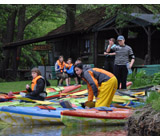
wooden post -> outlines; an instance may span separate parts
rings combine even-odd
[[[152,27],[148,26],[148,30],[143,26],[142,26],[144,29],[147,35],[147,54],[148,60],[147,60],[149,65],[150,63],[151,65],[151,38],[152,34],[156,31],[153,31],[151,34],[151,28]]]
[[[150,65],[151,63],[151,27],[149,25],[148,30],[148,61]]]
[[[94,37],[94,62],[95,68],[97,65],[97,47],[98,49],[97,40],[98,32],[95,32]]]

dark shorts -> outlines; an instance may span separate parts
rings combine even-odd
[[[64,79],[63,80],[67,78],[68,78],[68,74],[64,73],[56,73],[56,77],[60,79]]]
[[[73,74],[74,75],[69,75],[68,73],[68,77],[71,78],[75,78],[77,77]]]

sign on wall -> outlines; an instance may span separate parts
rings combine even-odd
[[[50,45],[36,45],[32,46],[35,47],[33,49],[34,51],[38,51],[51,50],[52,49]]]

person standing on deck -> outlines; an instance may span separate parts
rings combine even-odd
[[[118,45],[112,49],[115,51],[116,54],[115,57],[114,73],[118,80],[118,90],[121,82],[122,87],[120,88],[125,89],[126,89],[127,76],[128,74],[128,68],[130,69],[131,69],[134,63],[135,59],[135,57],[133,51],[131,47],[125,44],[125,40],[124,36],[120,35],[119,35],[117,39],[119,45]],[[111,47],[110,45],[107,49],[108,54],[109,53],[111,49]],[[131,58],[131,62],[129,64],[129,58]],[[129,65],[129,66],[127,69],[127,65]]]
[[[114,38],[110,38],[109,41],[109,46],[108,44],[105,48],[104,56],[105,54],[105,60],[104,69],[112,73],[113,73],[114,66],[115,52],[114,50],[113,52],[113,48],[117,45],[115,43],[115,39]],[[109,53],[107,52],[107,48],[110,47],[111,47],[111,49]]]
[[[87,83],[88,91],[88,101],[85,103],[90,102],[92,102],[95,95],[96,99],[95,107],[100,107],[105,106],[110,107],[110,105],[112,101],[112,99],[117,89],[118,83],[116,77],[111,73],[102,69],[97,68],[93,68],[85,69],[82,64],[76,64],[74,68],[77,75],[83,80]]]

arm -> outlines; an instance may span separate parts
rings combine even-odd
[[[116,55],[116,53],[108,53],[108,55]]]
[[[130,66],[131,69],[135,61],[135,59],[131,59]]]
[[[109,53],[111,49],[112,45],[109,45],[107,48],[106,52]]]
[[[39,79],[37,82],[37,85],[36,90],[33,91],[29,93],[29,95],[34,96],[36,96],[45,91],[43,91],[45,86],[45,81],[43,79]]]
[[[96,98],[98,95],[98,82],[94,77],[91,71],[87,71],[84,73],[84,77],[87,81],[89,92],[88,90],[89,94],[88,93],[89,96],[90,98],[90,94],[92,97],[92,93]]]
[[[132,67],[135,61],[135,56],[134,56],[132,48],[130,48],[129,51],[129,57],[131,58],[131,62],[130,63],[129,68],[133,68]]]
[[[56,61],[55,66],[55,70],[56,72],[60,70],[60,67],[58,70],[58,63]]]

